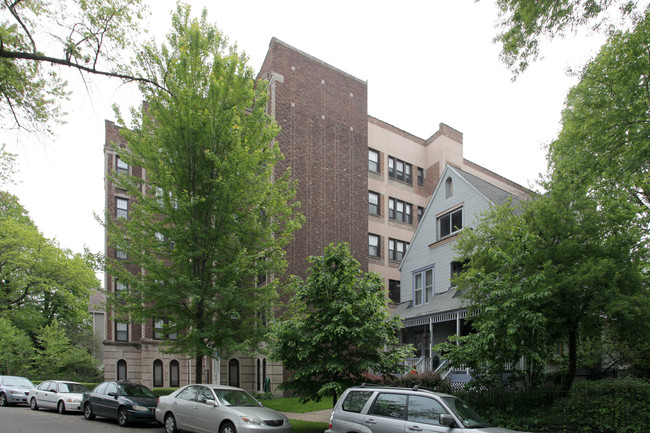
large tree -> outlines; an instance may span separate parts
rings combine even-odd
[[[41,234],[15,196],[0,190],[0,314],[12,321],[15,326],[34,337],[40,327],[50,324],[56,319],[72,338],[87,331],[88,321],[88,306],[90,290],[99,287],[92,264],[84,254],[74,254],[68,250],[60,248],[56,242],[46,238]]]
[[[559,345],[566,347],[566,370],[562,383],[564,392],[571,388],[578,365],[578,349],[581,343],[602,338],[616,316],[621,314],[620,307],[634,300],[648,304],[648,294],[643,275],[648,250],[639,241],[640,227],[629,223],[635,216],[635,208],[619,197],[610,197],[611,203],[605,203],[581,185],[556,179],[553,183],[545,185],[549,192],[528,203],[521,209],[513,210],[506,206],[492,209],[474,230],[463,233],[457,245],[461,260],[468,261],[468,268],[457,280],[475,316],[472,323],[476,332],[461,338],[463,344],[453,347],[450,356],[454,361],[493,373],[499,373],[505,363],[515,363],[522,356],[533,362],[533,370],[539,372]],[[603,208],[617,210],[606,213]]]
[[[650,210],[650,18],[647,14],[633,29],[625,32],[614,32],[595,59],[584,68],[580,81],[568,94],[562,117],[562,131],[549,148],[549,161],[554,172],[573,179],[577,183],[589,185],[593,193],[608,196],[625,194],[637,205],[639,218],[647,218]]]
[[[54,2],[50,0],[1,0],[0,7],[0,116],[2,127],[16,127],[39,132],[49,132],[48,120],[60,121],[63,114],[60,103],[68,96],[65,83],[61,78],[56,67],[60,66],[91,74],[110,76],[129,81],[142,79],[129,71],[125,55],[133,45],[134,37],[140,30],[143,8],[141,0],[63,0]]]
[[[516,76],[527,68],[530,62],[536,60],[540,53],[540,42],[570,33],[588,25],[594,30],[608,31],[612,27],[628,25],[641,17],[643,13],[639,8],[639,0],[495,0],[501,12],[498,27],[502,30],[494,40],[502,45],[501,58]]]
[[[196,379],[203,377],[203,358],[256,350],[265,333],[265,318],[272,313],[277,294],[277,277],[287,268],[284,249],[301,220],[294,201],[295,189],[288,172],[280,173],[274,168],[283,155],[274,140],[279,128],[266,113],[267,89],[265,82],[257,82],[245,56],[236,51],[217,28],[208,22],[205,9],[200,19],[191,19],[189,6],[179,5],[172,18],[172,31],[160,49],[152,43],[145,47],[138,60],[150,80],[163,84],[167,91],[155,86],[141,86],[146,104],[142,111],[133,111],[135,124],[123,130],[128,146],[116,149],[121,161],[143,169],[143,177],[115,176],[111,179],[132,196],[127,218],[106,216],[109,245],[125,254],[126,260],[108,260],[108,271],[128,288],[112,298],[113,309],[135,321],[164,320],[164,334],[175,333],[179,338],[163,341],[163,350],[196,358]]]
[[[271,341],[272,357],[282,362],[284,367],[291,374],[288,380],[281,385],[283,389],[296,392],[304,401],[319,401],[326,396],[331,396],[334,403],[343,390],[363,380],[362,375],[367,372],[382,373],[398,373],[404,367],[400,364],[413,353],[410,345],[397,347],[397,334],[401,327],[401,319],[390,316],[387,306],[387,299],[382,280],[378,274],[363,272],[359,263],[349,252],[347,243],[327,246],[323,256],[312,256],[307,260],[312,264],[305,282],[296,278],[293,282],[295,292],[285,316],[274,323]]]

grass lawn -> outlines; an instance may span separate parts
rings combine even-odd
[[[326,423],[310,422],[306,421],[294,420],[289,420],[292,427],[292,433],[322,433],[330,426]]]
[[[278,411],[285,412],[303,413],[324,410],[333,408],[331,401],[323,401],[316,403],[312,401],[304,404],[300,403],[298,396],[290,398],[277,398],[261,401],[264,406]],[[309,430],[305,430],[307,433]]]

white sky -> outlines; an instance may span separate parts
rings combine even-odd
[[[195,16],[207,5],[209,22],[213,22],[250,57],[250,65],[258,72],[264,59],[271,37],[275,37],[368,83],[368,110],[369,114],[421,138],[427,138],[437,131],[439,123],[444,123],[464,133],[464,157],[520,184],[530,186],[546,166],[544,145],[556,138],[565,95],[577,79],[566,76],[565,68],[579,66],[596,53],[604,38],[590,34],[553,41],[543,47],[544,59],[535,63],[515,82],[499,59],[500,47],[492,43],[496,30],[497,11],[492,0],[405,0],[401,2],[390,1],[332,0],[317,2],[302,0],[248,1],[190,0]],[[86,244],[92,252],[104,252],[103,228],[94,220],[93,213],[104,214],[103,169],[104,119],[115,120],[111,107],[115,102],[125,111],[139,101],[136,85],[120,85],[116,80],[88,77],[85,88],[80,76],[68,72],[73,96],[66,104],[68,124],[55,128],[56,134],[49,142],[35,142],[23,133],[18,137],[1,131],[0,143],[6,143],[9,151],[18,154],[18,185],[7,188],[18,196],[43,234],[58,241],[62,247],[81,252]],[[153,9],[149,27],[159,43],[170,28],[170,15],[175,6],[174,0],[147,0]]]

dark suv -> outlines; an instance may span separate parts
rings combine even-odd
[[[108,381],[100,384],[91,391],[84,393],[81,404],[84,416],[87,420],[91,420],[98,416],[116,419],[120,425],[124,426],[132,422],[156,422],[155,414],[158,398],[150,389],[143,385],[127,381]]]
[[[516,433],[511,430],[490,426],[463,401],[451,395],[413,388],[363,386],[346,389],[335,406],[331,416],[329,429],[324,433],[370,433],[421,432],[470,433]]]

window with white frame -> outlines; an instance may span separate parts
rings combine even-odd
[[[127,175],[129,170],[129,165],[118,156],[116,156],[116,172],[118,176],[121,175]]]
[[[153,338],[157,340],[162,340],[164,337],[163,331],[164,321],[163,319],[158,319],[154,321],[154,331]]]
[[[119,295],[126,290],[126,284],[118,280],[115,280],[115,290],[114,290],[117,296],[121,296]]]
[[[432,298],[434,293],[433,286],[433,268],[429,268],[424,270],[418,271],[413,274],[414,289],[413,300],[414,305],[420,305],[428,303]]]
[[[373,149],[369,149],[369,165],[368,167],[369,171],[376,172],[374,173],[379,173],[380,169],[379,160],[379,152]]]
[[[126,251],[123,250],[118,248],[117,250],[116,248],[116,258],[119,260],[125,260],[127,259],[127,255]]]
[[[118,341],[128,341],[128,323],[126,322],[119,321],[115,323],[115,340]]]
[[[380,243],[379,236],[375,234],[369,234],[369,255],[370,257],[379,258],[380,256]]]
[[[388,159],[388,174],[389,178],[390,178],[404,182],[410,185],[412,184],[411,172],[412,170],[412,165],[406,162],[396,158],[389,156]]]
[[[439,238],[441,239],[457,232],[461,230],[463,226],[463,219],[462,208],[458,208],[439,217],[438,220]]]
[[[128,200],[124,198],[117,197],[116,200],[117,217],[120,218],[128,218]]]
[[[396,261],[401,261],[410,243],[403,241],[399,240],[390,238],[389,241],[389,260]]]
[[[399,222],[403,222],[409,224],[413,224],[412,213],[412,204],[407,202],[402,201],[391,197],[389,200],[389,218]]]
[[[368,192],[369,200],[369,213],[372,215],[380,215],[380,197],[378,193],[371,191]]]

